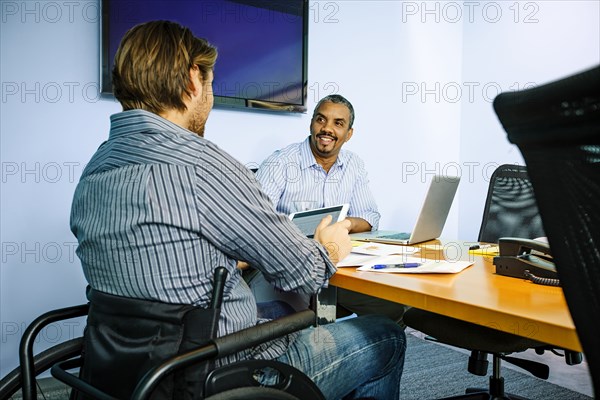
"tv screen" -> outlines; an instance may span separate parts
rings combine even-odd
[[[213,89],[215,97],[215,106],[262,109],[289,112],[306,112],[307,62],[307,0],[102,0],[102,94],[112,94],[112,82],[111,75],[114,57],[121,39],[127,30],[140,23],[153,20],[171,20],[190,28],[196,36],[204,38],[217,47],[219,54],[215,68]]]

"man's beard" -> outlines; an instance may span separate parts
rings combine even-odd
[[[204,137],[205,127],[208,115],[206,115],[203,119],[202,112],[199,108],[196,108],[191,118],[188,129],[193,132],[197,134],[201,137]]]
[[[337,138],[331,135],[319,133],[320,134],[315,135],[313,139],[314,146],[317,151],[318,152],[323,155],[327,155],[331,153],[335,150],[335,143],[337,140]],[[322,146],[319,141],[319,136],[324,136],[332,139],[332,142],[330,143],[331,147],[330,149],[325,148],[328,146],[322,147],[320,146]]]

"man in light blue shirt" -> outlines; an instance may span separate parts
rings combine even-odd
[[[342,145],[352,137],[353,114],[343,102],[334,103],[332,99],[336,100],[343,96],[335,95],[323,99],[317,107],[311,123],[311,135],[303,142],[292,144],[274,153],[264,161],[257,172],[257,177],[263,189],[270,197],[278,212],[286,214],[299,210],[297,204],[310,204],[312,208],[331,206],[346,203],[350,205],[348,212],[349,219],[352,223],[351,232],[361,232],[377,228],[380,217],[375,200],[369,188],[367,173],[363,162],[356,154],[342,149]]]
[[[342,149],[343,145],[353,136],[354,110],[352,104],[341,95],[330,95],[320,100],[315,108],[310,126],[310,136],[302,142],[293,144],[275,152],[263,162],[257,172],[257,178],[279,213],[289,214],[309,204],[311,209],[349,203],[348,218],[351,222],[350,233],[377,230],[380,217],[375,200],[369,188],[369,182],[364,163],[355,153]],[[368,314],[383,314],[400,323],[404,312],[404,306],[391,302],[345,290],[338,289],[338,315],[344,315],[350,311],[359,315]]]

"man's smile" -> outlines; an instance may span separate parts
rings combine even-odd
[[[320,134],[316,136],[318,141],[322,144],[325,145],[326,145],[330,144],[336,140],[338,140],[336,138],[326,134]]]

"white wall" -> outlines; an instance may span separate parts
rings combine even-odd
[[[462,172],[463,181],[444,235],[473,241],[477,236],[490,167],[505,162],[521,162],[517,149],[508,144],[489,103],[497,87],[509,91],[530,82],[538,84],[576,71],[600,62],[598,1],[479,2],[416,2],[352,0],[311,2],[309,69],[309,110],[319,98],[336,91],[348,97],[356,108],[355,137],[346,145],[365,159],[382,214],[381,228],[409,228],[415,219],[429,177],[435,172]],[[24,327],[43,311],[84,301],[85,281],[74,253],[75,241],[69,230],[68,219],[72,194],[82,169],[99,144],[107,137],[109,115],[121,109],[115,101],[97,98],[99,37],[97,0],[68,2],[1,0],[1,153],[2,157],[0,307],[1,333],[0,376],[17,365],[16,350]],[[310,115],[283,115],[231,110],[213,110],[205,135],[245,163],[258,163],[272,151],[294,141],[301,141],[308,133]],[[63,324],[42,334],[48,343],[64,340],[82,327]],[[526,24],[522,22],[526,16],[539,21]],[[502,13],[500,17],[493,13],[499,7]],[[515,23],[515,10],[521,11]]]
[[[499,90],[506,91],[521,89],[545,83],[596,65],[600,62],[600,1],[543,1],[514,3],[510,2],[490,2],[501,6],[478,7],[474,23],[464,23],[464,49],[462,85],[464,89],[461,114],[460,158],[465,173],[472,170],[468,184],[463,180],[459,208],[461,222],[471,219],[471,224],[461,224],[458,237],[477,237],[489,176],[499,163],[524,163],[516,146],[510,144],[493,111],[492,100]],[[466,85],[473,87],[473,95],[469,96]],[[501,10],[502,17],[497,19],[495,9]]]

